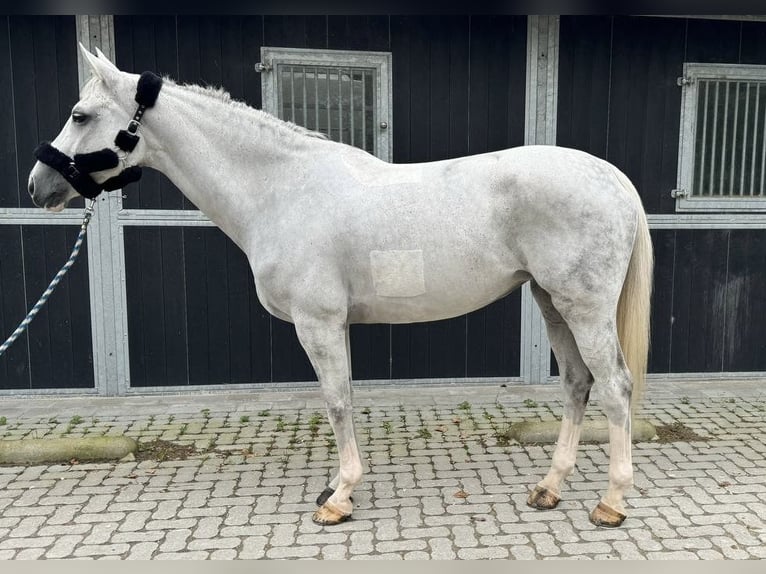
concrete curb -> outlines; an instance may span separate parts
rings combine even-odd
[[[17,440],[0,440],[0,464],[26,464],[68,462],[74,459],[81,462],[107,460],[119,460],[136,451],[139,445],[134,439],[122,436],[101,437],[61,438],[25,439]]]
[[[554,444],[557,440],[561,423],[557,421],[526,421],[512,424],[506,436],[510,439],[514,439],[523,444]],[[607,443],[609,439],[608,434],[608,424],[605,419],[597,421],[584,421],[580,442]],[[655,427],[646,420],[634,420],[632,426],[633,441],[643,442],[652,440],[656,435]]]

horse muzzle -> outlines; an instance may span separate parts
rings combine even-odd
[[[121,188],[130,183],[137,181],[141,178],[141,168],[136,166],[125,169],[116,176],[99,183],[91,177],[91,173],[113,169],[119,165],[119,159],[116,153],[108,148],[85,154],[77,154],[72,158],[59,150],[48,142],[43,142],[35,149],[34,154],[38,161],[59,173],[68,184],[78,193],[86,198],[93,199],[103,191],[112,191]],[[36,204],[41,205],[35,198],[35,182],[33,174],[30,178],[29,190]],[[42,206],[48,208],[49,200],[45,199]],[[56,196],[55,192],[49,196]]]

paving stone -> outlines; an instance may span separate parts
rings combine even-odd
[[[0,558],[191,559],[311,558],[316,559],[441,559],[534,558],[577,559],[766,558],[766,433],[762,425],[766,393],[751,383],[729,394],[738,401],[728,404],[713,392],[719,386],[729,391],[734,382],[686,384],[651,384],[643,416],[659,425],[679,421],[711,438],[707,442],[639,443],[633,446],[637,488],[627,496],[628,520],[618,529],[596,528],[587,516],[607,487],[608,445],[581,445],[577,471],[571,475],[558,509],[541,513],[525,506],[529,490],[548,471],[552,445],[496,446],[494,431],[519,420],[553,420],[562,409],[557,389],[535,387],[535,409],[522,404],[531,387],[488,392],[482,386],[423,392],[365,389],[359,393],[370,406],[370,416],[357,413],[357,428],[365,458],[366,478],[355,491],[354,518],[337,526],[321,527],[311,522],[315,498],[337,469],[337,455],[326,447],[327,420],[322,421],[318,437],[310,438],[306,420],[325,409],[318,399],[289,399],[283,394],[264,402],[261,392],[246,402],[223,397],[176,397],[172,406],[156,398],[131,397],[130,414],[99,415],[100,424],[86,419],[76,430],[125,432],[148,440],[187,425],[187,432],[173,440],[214,446],[219,451],[181,461],[0,467]],[[29,399],[47,408],[3,415],[21,423],[10,438],[50,431],[49,418],[70,419],[57,411],[61,400]],[[415,436],[420,428],[428,428],[433,436],[427,440]],[[290,443],[293,422],[298,421],[298,443]],[[472,405],[469,413],[457,407],[465,399]],[[238,422],[243,411],[252,418],[248,424]],[[278,415],[285,424],[284,432],[277,431]],[[95,414],[95,406],[76,410]],[[689,397],[680,409],[679,396]],[[268,407],[269,417],[257,416]]]

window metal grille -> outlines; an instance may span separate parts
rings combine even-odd
[[[684,90],[683,95],[678,189],[674,190],[679,210],[766,210],[766,66],[752,66],[713,64],[685,64],[684,77],[678,80]]]
[[[262,61],[256,68],[262,73],[263,109],[285,120],[325,134],[333,140],[356,146],[386,160],[390,159],[390,54],[384,53],[293,49],[264,47],[262,51]]]
[[[374,106],[375,96],[374,74],[372,70],[334,67],[321,67],[294,65],[277,65],[278,92],[281,98],[278,117],[328,135],[332,140],[357,146],[371,153],[375,153],[374,128],[375,110]]]

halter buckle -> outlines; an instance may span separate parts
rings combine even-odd
[[[67,166],[64,174],[67,179],[73,179],[79,177],[80,173],[73,161]]]
[[[135,134],[138,130],[138,129],[141,125],[140,121],[139,121],[135,119],[131,119],[128,124],[128,126],[127,131],[132,134]]]

